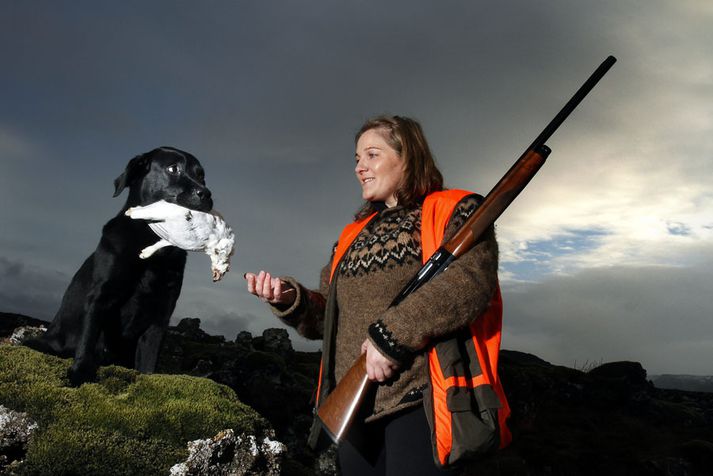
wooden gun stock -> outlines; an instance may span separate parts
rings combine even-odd
[[[452,239],[439,248],[417,274],[402,290],[390,306],[395,306],[407,296],[436,275],[445,270],[450,263],[473,247],[484,231],[488,229],[525,187],[541,167],[552,150],[544,144],[554,132],[617,60],[610,55],[594,72],[522,155],[487,195],[481,204],[455,235]],[[371,383],[366,376],[365,354],[362,354],[335,388],[318,408],[317,415],[327,433],[335,443],[339,443],[345,435]]]
[[[346,433],[367,392],[370,383],[366,371],[366,355],[362,354],[355,362],[338,384],[325,402],[318,410],[318,417],[327,433],[334,442],[340,442]]]

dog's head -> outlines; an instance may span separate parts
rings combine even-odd
[[[115,189],[114,197],[118,196],[125,188],[129,188],[129,199],[126,203],[130,206],[145,205],[161,200],[180,205],[184,207],[206,212],[210,211],[213,206],[210,190],[205,186],[204,170],[199,161],[191,154],[172,147],[161,147],[132,158],[127,165],[125,171],[114,181]]]

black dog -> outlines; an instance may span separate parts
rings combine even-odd
[[[211,192],[206,188],[203,167],[193,155],[174,148],[162,147],[133,158],[128,164],[124,173],[115,180],[115,197],[128,187],[129,195],[125,205],[115,217],[104,225],[99,246],[75,274],[64,295],[60,308],[44,337],[27,343],[31,347],[56,355],[76,358],[69,372],[70,381],[75,385],[93,379],[98,365],[117,364],[149,373],[154,371],[163,337],[181,290],[187,252],[175,247],[163,248],[146,260],[138,258],[142,249],[154,243],[157,238],[144,220],[133,220],[123,214],[129,207],[146,205],[161,200],[204,212],[212,210]]]

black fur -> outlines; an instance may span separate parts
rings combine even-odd
[[[173,247],[163,248],[146,260],[139,259],[140,250],[158,240],[145,221],[128,218],[124,213],[129,207],[147,205],[161,199],[200,211],[210,211],[213,205],[210,192],[205,185],[203,167],[193,155],[174,148],[162,147],[133,158],[115,181],[115,198],[127,187],[130,195],[118,214],[104,225],[100,242],[93,254],[88,257],[70,282],[56,316],[43,337],[27,343],[30,347],[64,357],[75,357],[69,372],[70,381],[76,385],[93,379],[98,365],[117,364],[149,373],[154,371],[163,337],[181,290],[186,259],[186,251]]]

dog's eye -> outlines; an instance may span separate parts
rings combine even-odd
[[[179,173],[179,168],[177,164],[171,164],[173,165],[169,165],[166,170],[171,174],[173,174],[175,175]]]

